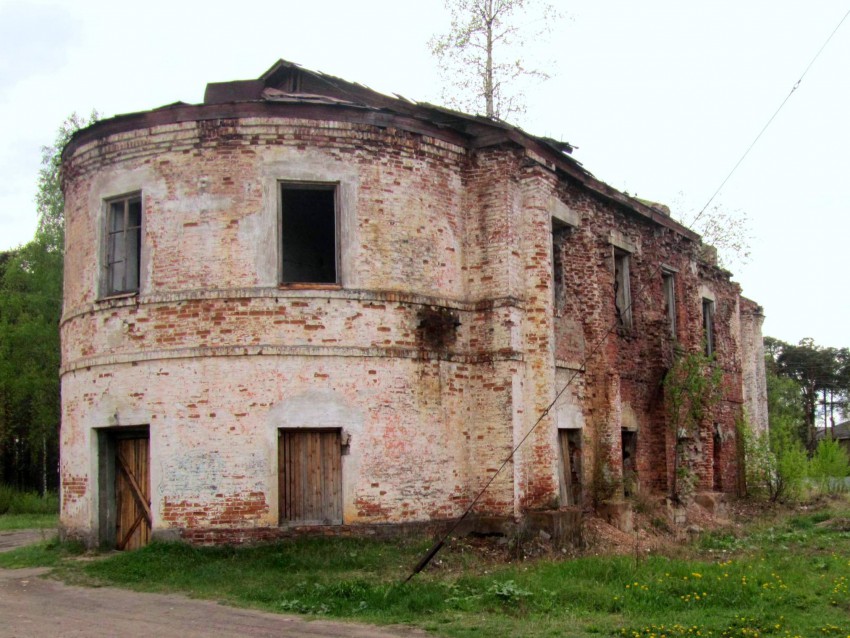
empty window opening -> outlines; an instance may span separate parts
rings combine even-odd
[[[722,444],[722,438],[719,424],[715,424],[715,429],[713,437],[713,489],[716,491],[722,491],[722,466],[721,462]]]
[[[618,324],[627,329],[631,329],[632,325],[632,305],[630,291],[630,254],[615,248],[614,253],[614,278],[615,306]]]
[[[139,291],[140,271],[142,204],[141,195],[134,195],[108,202],[107,236],[106,295],[112,295]]]
[[[582,448],[581,443],[582,429],[562,429],[558,431],[560,452],[562,460],[565,504],[569,506],[579,506],[582,502]]]
[[[667,323],[669,332],[672,337],[676,337],[676,305],[675,282],[675,273],[663,270],[662,274],[663,292],[665,308],[665,315],[667,319]]]
[[[623,486],[624,496],[629,497],[636,493],[638,485],[637,467],[636,463],[637,441],[637,432],[623,429],[622,432],[622,462]]]
[[[336,188],[332,185],[298,184],[281,184],[281,283],[300,283],[333,284],[338,282],[337,263],[337,231]]]
[[[703,298],[702,303],[703,325],[703,333],[704,351],[707,356],[713,355],[715,351],[715,344],[714,323],[715,305],[713,300]]]
[[[280,429],[279,434],[279,524],[342,524],[342,482],[341,459],[342,446],[341,431],[337,429]]]
[[[563,314],[566,302],[566,297],[564,263],[564,252],[567,240],[571,231],[570,226],[552,217],[552,264],[553,298],[554,311],[555,315],[559,316]]]

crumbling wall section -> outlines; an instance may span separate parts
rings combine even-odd
[[[422,522],[457,517],[512,447],[514,414],[520,412],[521,302],[503,289],[509,267],[500,251],[488,253],[492,237],[476,237],[486,258],[470,279],[465,249],[478,219],[513,219],[512,208],[486,209],[502,200],[487,198],[470,212],[462,182],[468,159],[463,149],[442,141],[398,131],[348,123],[257,118],[170,125],[110,136],[78,149],[65,165],[68,255],[63,323],[62,525],[72,534],[92,539],[99,522],[97,430],[145,425],[150,427],[153,530],[259,528],[279,525],[277,431],[290,426],[341,429],[347,443],[342,460],[344,525]],[[277,213],[279,180],[336,184],[339,204],[339,286],[278,286]],[[102,293],[105,199],[139,191],[144,202],[140,293],[104,299]],[[488,515],[515,515],[512,472],[506,472],[480,503]]]
[[[765,359],[762,327],[764,316],[762,307],[750,300],[742,297],[740,304],[740,324],[742,357],[743,397],[748,423],[757,433],[764,433],[768,430],[767,387],[765,367]]]

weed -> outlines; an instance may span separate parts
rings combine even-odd
[[[848,596],[850,581],[850,534],[820,522],[850,519],[846,504],[828,511],[800,514],[754,525],[738,534],[705,533],[692,549],[692,559],[649,556],[637,563],[628,556],[590,556],[566,561],[538,560],[507,564],[482,557],[472,558],[469,543],[445,547],[440,568],[423,572],[407,584],[401,582],[429,543],[426,539],[403,543],[351,538],[290,540],[266,546],[237,548],[199,548],[178,544],[161,544],[84,563],[66,560],[72,550],[59,544],[37,547],[29,556],[16,552],[0,555],[0,565],[59,564],[62,576],[81,583],[118,585],[147,591],[176,591],[270,611],[380,623],[407,623],[444,636],[506,635],[531,638],[538,636],[620,636],[624,638],[672,636],[748,637],[843,636],[850,634]]]
[[[521,588],[512,580],[508,580],[503,582],[493,584],[488,588],[488,592],[492,594],[504,603],[517,603],[523,599],[533,596],[532,592]]]

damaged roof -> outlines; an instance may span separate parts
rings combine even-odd
[[[362,85],[316,71],[306,69],[295,63],[280,59],[257,79],[208,83],[202,105],[194,105],[178,102],[149,111],[122,115],[100,121],[74,134],[63,152],[63,159],[69,157],[77,146],[117,133],[151,126],[209,119],[274,116],[268,109],[297,108],[299,117],[322,119],[346,119],[342,111],[358,111],[357,120],[383,127],[392,126],[418,133],[435,136],[470,149],[484,148],[504,144],[514,144],[524,148],[550,169],[569,176],[594,193],[660,225],[670,228],[695,241],[699,241],[699,235],[672,219],[666,207],[632,197],[613,188],[595,177],[570,155],[575,148],[567,142],[532,135],[502,120],[467,114],[424,102],[416,102],[399,95],[389,96]]]

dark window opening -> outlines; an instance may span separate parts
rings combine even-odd
[[[637,467],[636,463],[637,441],[637,432],[623,429],[622,432],[622,462],[623,484],[624,496],[629,497],[636,493],[637,489]]]
[[[703,326],[703,332],[704,350],[706,355],[710,356],[714,354],[715,350],[714,319],[715,309],[715,305],[713,301],[704,298],[702,302]]]
[[[281,190],[281,283],[307,283],[330,284],[337,283],[337,247],[336,192],[334,186],[302,185],[283,184]]]
[[[716,491],[722,491],[722,465],[721,461],[722,443],[722,437],[720,433],[719,425],[715,423],[715,429],[713,437],[713,489]]]
[[[675,283],[675,275],[671,272],[666,271],[662,273],[663,290],[665,309],[665,315],[667,319],[669,332],[672,337],[676,337],[676,306]]]
[[[107,270],[106,295],[112,295],[139,291],[141,240],[142,206],[141,196],[136,195],[112,201],[108,203],[107,236]]]
[[[632,304],[630,290],[630,264],[629,253],[616,249],[614,250],[614,281],[615,307],[618,324],[627,329],[631,329],[632,325]]]
[[[554,311],[556,316],[560,316],[564,311],[566,303],[564,252],[567,239],[570,233],[570,227],[553,218],[552,221],[552,273],[554,300]]]

